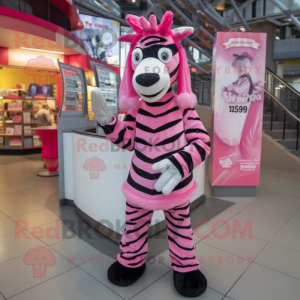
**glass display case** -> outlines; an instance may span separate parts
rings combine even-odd
[[[61,108],[60,113],[61,116],[65,116],[80,115],[87,116],[87,88],[86,79],[84,71],[80,68],[75,67],[59,62],[62,77],[63,85],[63,92]]]
[[[43,146],[35,130],[38,126],[42,126],[38,117],[38,112],[42,109],[49,111],[50,120],[44,120],[54,125],[56,121],[57,95],[57,73],[50,69],[43,69],[42,74],[40,69],[24,69],[13,67],[6,67],[2,66],[0,74],[0,155],[3,151],[38,149]]]
[[[100,88],[113,114],[116,115],[118,114],[118,92],[119,76],[117,72],[111,68],[105,66],[101,64],[94,62],[90,61],[95,75],[96,85],[96,86]]]

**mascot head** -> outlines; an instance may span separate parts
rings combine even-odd
[[[192,93],[191,89],[190,74],[185,51],[180,42],[183,39],[193,33],[193,27],[182,27],[171,30],[173,18],[173,12],[167,11],[163,17],[159,27],[155,16],[151,15],[148,22],[144,17],[139,17],[132,15],[127,15],[126,20],[135,32],[121,36],[118,40],[124,42],[131,42],[131,47],[127,59],[124,75],[120,86],[119,97],[119,104],[121,109],[127,110],[137,108],[139,103],[139,99],[142,98],[147,102],[154,102],[159,100],[166,94],[173,83],[178,79],[178,83],[176,99],[178,105],[183,108],[195,106],[197,102],[196,96]]]

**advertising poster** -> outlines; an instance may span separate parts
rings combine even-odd
[[[88,49],[88,54],[92,57],[108,64],[115,65],[119,65],[120,55],[119,41],[117,40],[120,35],[120,23],[116,21],[109,19],[102,18],[81,14],[80,15],[80,20],[85,27],[81,30],[73,31],[73,33],[83,41],[86,45]]]
[[[211,178],[212,186],[259,186],[261,151],[262,130],[263,112],[266,45],[266,33],[228,32],[218,32],[216,38],[213,51],[212,97],[212,130],[213,150],[212,155]]]

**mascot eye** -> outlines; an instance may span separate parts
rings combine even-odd
[[[161,48],[158,52],[158,57],[162,62],[167,63],[171,61],[172,59],[172,51],[168,48]]]
[[[135,64],[137,64],[141,61],[143,57],[143,53],[141,49],[138,48],[136,49],[132,52],[132,59]]]

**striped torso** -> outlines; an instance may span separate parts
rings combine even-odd
[[[189,201],[198,188],[193,178],[192,170],[196,167],[209,155],[210,151],[209,137],[194,108],[190,107],[183,109],[178,106],[176,101],[174,92],[170,89],[160,100],[153,103],[149,103],[141,100],[137,109],[133,111],[130,111],[123,122],[119,121],[115,118],[112,122],[107,125],[102,127],[108,139],[122,148],[131,151],[135,151],[127,181],[123,186],[123,191],[127,200],[131,203],[144,208],[155,210],[168,209]],[[169,195],[165,195],[161,192],[155,191],[155,184],[162,172],[152,171],[152,165],[159,162],[164,159],[169,159],[179,171],[182,177],[181,181]]]
[[[161,173],[152,170],[152,165],[176,153],[188,144],[184,131],[183,116],[183,110],[178,107],[172,91],[164,96],[160,101],[152,103],[148,103],[141,99],[136,116],[136,134],[134,147],[135,151],[132,161],[132,166],[127,181],[130,187],[143,196],[151,197],[158,199],[165,196],[162,193],[155,190],[154,186]],[[183,178],[180,183],[171,194],[175,196],[185,191],[191,187],[192,183],[192,173]]]

